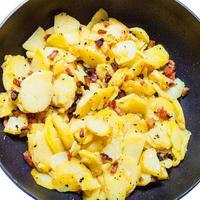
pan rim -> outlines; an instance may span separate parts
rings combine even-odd
[[[0,160],[0,167],[2,170],[13,183],[20,189],[25,193],[31,197],[31,198],[36,199],[38,198],[31,192],[26,188],[19,183],[4,166],[2,163],[1,158]],[[7,16],[0,22],[0,30],[4,25],[7,21],[8,21],[10,17],[29,1],[30,0],[23,0],[18,6],[11,10]],[[200,26],[200,17],[197,16],[192,10],[179,0],[176,0],[175,3],[184,8],[188,13],[189,14],[194,18],[195,21],[196,19]],[[200,175],[195,182],[184,192],[176,197],[175,199],[178,200],[185,196],[187,194],[199,184],[200,184]],[[0,134],[2,134],[1,132]]]

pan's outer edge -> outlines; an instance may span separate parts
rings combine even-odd
[[[15,178],[13,178],[11,174],[6,170],[2,164],[1,159],[0,161],[0,167],[3,171],[15,185],[19,188],[24,192],[34,199],[36,199],[36,197],[29,191],[22,186],[21,185]],[[21,3],[9,13],[5,19],[0,23],[0,29],[1,29],[8,19],[18,10],[25,4],[30,0],[25,0]],[[176,0],[176,3],[180,5],[182,7],[195,19],[200,23],[200,18],[188,7],[184,4],[178,0]],[[183,193],[176,198],[178,200],[185,196],[187,194],[196,186],[200,183],[200,176],[199,179],[188,189]]]

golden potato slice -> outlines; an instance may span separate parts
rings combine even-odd
[[[75,115],[82,117],[83,116],[87,115],[87,114],[89,111],[91,107],[92,98],[94,93],[94,90],[93,92],[88,90],[84,92],[84,94],[80,100],[77,104],[76,111],[75,110]]]
[[[145,186],[149,184],[152,180],[151,176],[152,177],[150,174],[148,174],[142,173],[137,184],[137,186]]]
[[[54,189],[51,176],[50,176],[47,174],[38,172],[36,169],[33,169],[31,172],[31,174],[37,184],[41,186],[50,190]]]
[[[62,34],[65,38],[66,42],[70,44],[76,44],[78,43],[80,38],[79,37],[79,29],[80,25],[79,21],[74,18],[70,16],[65,13],[60,13],[60,14],[55,16],[54,23],[54,27],[55,33]]]
[[[67,162],[68,159],[67,154],[66,152],[58,152],[60,153],[53,154],[51,157],[50,162],[50,166],[52,170],[55,170],[57,166],[65,162]]]
[[[31,64],[31,71],[47,70],[49,70],[50,66],[50,64],[48,60],[43,51],[44,50],[38,49],[37,49],[34,54]]]
[[[168,173],[166,169],[167,168],[162,167],[161,168],[160,172],[158,176],[159,180],[163,180],[168,178],[169,176],[168,177]]]
[[[124,139],[124,143],[123,143],[124,145],[123,154],[126,155],[130,156],[134,165],[137,165],[141,156],[144,146],[145,142],[145,140],[144,136],[138,133],[134,133],[134,134],[131,135],[131,134],[126,135]]]
[[[137,79],[139,80],[129,80],[124,82],[122,86],[122,89],[128,94],[135,93],[141,96],[142,95],[148,96],[152,96],[155,92],[155,90],[150,81],[148,80],[143,80]]]
[[[16,79],[20,81],[21,81],[28,76],[28,74],[30,71],[30,65],[26,59],[22,56],[10,56],[10,55],[5,57],[5,61],[2,66],[3,70],[3,78],[2,76],[4,88],[8,91],[14,88],[16,88],[16,85],[13,84],[13,80]]]
[[[149,75],[149,79],[153,81],[159,85],[162,90],[165,90],[169,88],[170,83],[172,83],[172,80],[167,77],[166,76],[162,74],[162,72],[155,70]]]
[[[156,150],[152,148],[145,150],[142,155],[140,162],[142,169],[142,171],[147,172],[145,173],[152,174],[154,176],[159,176],[161,169],[160,163],[158,158],[157,155]]]
[[[55,127],[62,141],[65,146],[66,149],[69,149],[72,145],[74,141],[74,138],[72,132],[70,130],[69,126],[59,115],[55,114],[52,115],[53,124]]]
[[[173,102],[172,100],[173,108],[174,106],[175,117],[178,124],[180,128],[184,130],[185,128],[185,119],[183,111],[181,106],[178,100],[174,100]]]
[[[63,49],[67,49],[69,45],[65,38],[62,34],[56,33],[54,34],[53,34],[49,37],[48,37],[47,41],[47,45],[50,46],[57,47]]]
[[[147,141],[152,147],[156,149],[163,150],[170,149],[171,147],[171,143],[169,135],[168,135],[170,130],[169,129],[168,123],[156,123],[155,127],[154,127],[151,129],[149,131],[146,135],[147,137]]]
[[[187,151],[187,147],[191,136],[191,132],[187,130],[183,131],[182,132],[182,136],[181,134],[182,139],[181,154],[181,159],[184,159],[185,155]]]
[[[85,150],[80,150],[79,153],[80,159],[81,157],[81,162],[85,164],[91,171],[94,176],[97,176],[101,174],[102,172],[102,165],[99,154],[97,153],[93,153],[89,151]]]
[[[96,24],[92,27],[92,31],[96,33],[99,33],[99,30],[103,30],[106,32],[104,33],[106,34],[102,35],[105,39],[107,41],[113,43],[113,41],[118,40],[123,40],[128,34],[128,28],[122,23],[116,19],[114,18],[110,18],[106,21],[108,21],[108,26],[105,27],[104,22],[100,22]]]
[[[45,42],[44,38],[46,34],[43,28],[39,27],[29,38],[22,46],[23,46],[23,48],[29,51],[36,51],[38,49],[43,49],[45,46]]]
[[[99,199],[100,191],[100,189],[95,189],[97,190],[89,191],[90,192],[85,191],[83,194],[83,200],[90,200]],[[100,198],[102,199],[100,200],[106,200],[104,199]]]
[[[85,124],[87,129],[93,133],[98,136],[107,136],[111,133],[111,129],[107,123],[103,120],[94,116],[89,116],[85,118]]]
[[[144,60],[142,59],[139,60],[133,64],[127,73],[126,79],[129,80],[131,80],[138,76],[142,71],[143,69],[144,64]]]
[[[145,117],[146,119],[150,119],[152,118],[156,120],[159,120],[159,118],[156,113],[158,112],[160,108],[164,108],[163,109],[165,112],[166,110],[168,117],[169,115],[171,120],[174,119],[175,114],[173,104],[168,100],[162,97],[156,97],[158,98],[153,98],[149,99],[148,104],[149,105],[146,111]]]
[[[173,166],[173,161],[171,159],[167,158],[168,159],[165,159],[160,162],[162,167],[169,169],[170,168]]]
[[[116,92],[116,90],[118,94],[118,92],[116,87],[108,87],[106,88],[97,90],[94,94],[91,100],[92,105],[91,106],[91,110],[93,110],[93,111],[102,109],[108,102]]]
[[[99,64],[104,64],[106,61],[106,56],[98,49],[97,48],[97,47],[93,45],[94,46],[90,45],[91,46],[87,45],[78,45],[76,48],[80,58],[91,67],[95,67]]]
[[[75,180],[83,191],[87,190],[89,191],[94,190],[99,188],[100,186],[97,179],[93,177],[89,169],[84,165],[77,159],[75,158],[70,159],[72,160],[68,160],[56,166],[52,173],[52,175],[53,179],[66,174],[71,174],[74,180],[70,186],[70,187],[75,186],[75,182]],[[64,185],[63,185],[64,187],[66,186]]]
[[[156,69],[158,69],[166,64],[169,60],[169,55],[168,53],[162,45],[157,45],[145,51],[144,52],[145,62],[150,65],[154,67]]]
[[[133,27],[135,28],[130,28],[129,31],[135,35],[138,39],[143,41],[147,44],[148,44],[150,39],[149,38],[149,37],[145,30],[139,27]]]
[[[67,170],[64,174],[63,171],[60,175],[60,173],[57,173],[60,171],[56,171],[57,174],[53,177],[52,182],[53,187],[60,192],[76,192],[80,190],[80,187],[77,181],[72,173],[69,173]]]
[[[140,166],[136,164],[132,157],[132,156],[127,155],[123,154],[119,162],[121,167],[125,170],[125,174],[124,174],[126,177],[128,183],[127,186],[127,196],[134,190],[141,174],[141,170]]]
[[[136,114],[130,113],[127,114],[122,116],[121,118],[123,122],[127,122],[125,123],[124,124],[124,130],[123,132],[128,134],[129,133],[131,134],[136,132],[143,133],[147,132],[148,130],[147,124],[146,121]]]
[[[46,34],[50,34],[48,35],[54,34],[54,26],[51,27],[46,30]]]
[[[44,133],[44,124],[32,124],[31,131],[30,129],[30,134],[26,135],[28,136],[28,149],[32,157],[33,162],[37,169],[38,170],[41,172],[48,172],[50,169],[50,161],[51,157],[53,154],[46,141]]]
[[[175,86],[170,87],[166,92],[169,97],[174,100],[175,100],[182,96],[182,93],[185,86],[185,83],[178,78],[177,78],[174,80]]]
[[[111,174],[110,171],[108,171],[104,173],[105,189],[106,195],[109,200],[117,200],[115,199],[121,200],[125,200],[126,197],[127,183],[126,171],[122,168],[119,168],[118,166],[117,172],[115,174]]]
[[[114,71],[110,64],[98,64],[96,68],[96,72],[98,76],[99,79],[104,80],[107,73],[111,76],[114,74]]]
[[[53,93],[52,85],[51,80],[52,82],[52,72],[48,71],[42,71],[40,72],[35,72],[25,79],[21,84],[21,90],[19,94],[19,96],[22,106],[27,112],[34,113],[40,112],[45,110],[50,104]]]
[[[116,104],[120,109],[122,111],[126,113],[139,113],[144,114],[146,110],[147,106],[147,101],[144,99],[135,94],[130,94],[128,95],[117,100],[116,99]]]
[[[2,92],[1,94],[0,92],[0,118],[1,118],[12,115],[12,111],[16,109],[16,107],[10,99],[7,93],[6,92]]]
[[[107,122],[112,129],[113,137],[118,137],[122,135],[124,124],[122,118],[120,118],[120,116],[113,110],[109,108],[105,108],[105,109],[99,111],[97,114],[98,117],[101,118]]]
[[[102,151],[104,153],[109,156],[112,160],[113,162],[119,159],[122,153],[122,148],[123,148],[121,139],[119,138],[114,138],[111,140],[112,141],[108,143]]]
[[[27,118],[25,114],[21,114],[17,117],[13,116],[9,117],[9,118],[4,128],[4,132],[7,133],[14,134],[12,135],[17,135],[22,133],[22,129],[27,127],[28,126],[28,122]]]
[[[127,41],[123,41],[119,42],[113,46],[112,47],[111,49],[116,61],[118,65],[126,65],[126,66],[135,58],[136,50],[136,46],[134,42],[130,40],[125,40]]]
[[[50,115],[46,118],[45,125],[45,138],[49,146],[54,153],[56,153],[64,151],[65,148],[54,126],[53,127],[52,116]]]
[[[66,74],[62,74],[54,81],[53,88],[53,96],[52,101],[54,105],[58,107],[62,107],[66,109],[67,110],[73,104],[77,87],[76,84],[75,80],[73,78]]]
[[[108,14],[105,10],[101,8],[101,9],[98,10],[93,16],[90,22],[88,23],[87,28],[90,29],[96,24],[99,22],[103,21],[101,20],[106,20],[108,18]]]
[[[110,86],[115,86],[120,87],[122,84],[123,83],[128,71],[128,68],[120,68],[122,69],[118,69],[113,75],[111,79],[108,84]]]

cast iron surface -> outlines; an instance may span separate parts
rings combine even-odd
[[[138,200],[142,199],[149,200],[170,200],[179,198],[189,191],[200,180],[200,93],[200,24],[197,19],[193,16],[183,7],[173,0],[78,0],[59,0],[55,1],[49,0],[31,0],[15,12],[0,29],[0,63],[3,62],[4,55],[9,54],[23,54],[24,52],[21,45],[34,30],[39,26],[47,28],[53,23],[54,15],[62,11],[65,11],[78,19],[83,23],[87,23],[96,10],[102,7],[108,11],[109,15],[117,18],[130,27],[135,26],[143,27],[149,34],[151,38],[164,45],[170,53],[171,58],[175,60],[177,65],[177,74],[191,89],[189,96],[181,101],[185,114],[188,129],[192,131],[192,137],[190,141],[187,154],[184,160],[179,167],[171,170],[169,180],[145,187],[137,188],[133,195],[128,198],[130,200]],[[82,198],[77,194],[69,193],[59,193],[55,191],[47,190],[35,184],[30,174],[30,170],[23,159],[22,154],[27,148],[26,139],[20,139],[16,137],[6,136],[0,132],[0,165],[7,175],[23,190],[36,199],[49,200],[69,200],[71,199],[78,200]],[[0,129],[2,133],[3,127],[1,122]],[[0,89],[3,91],[2,83],[0,83]]]

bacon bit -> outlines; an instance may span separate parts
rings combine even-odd
[[[14,80],[13,78],[13,84],[19,87],[21,86],[21,81],[15,78]]]
[[[184,97],[188,95],[190,90],[190,88],[186,87],[185,86],[182,92],[182,97]]]
[[[111,65],[114,71],[117,71],[118,69],[118,64],[116,62],[112,62]]]
[[[150,130],[151,129],[155,126],[155,122],[154,119],[147,119],[146,121],[148,129]]]
[[[95,41],[96,46],[99,48],[103,45],[104,41],[103,37],[102,39],[101,37],[100,39]]]
[[[112,162],[112,158],[110,157],[105,153],[100,153],[101,160],[103,161],[107,160]]]
[[[166,76],[171,79],[174,80],[175,78],[175,73],[176,75],[175,68],[176,70],[175,63],[173,60],[169,60],[169,61],[166,66],[164,70],[164,72],[165,76]]]
[[[86,85],[90,85],[91,81],[92,82],[88,76],[84,76],[84,78]]]
[[[31,157],[30,153],[27,151],[26,150],[23,154],[23,157],[24,159],[31,168],[34,168],[34,164]]]
[[[168,62],[169,65],[174,66],[175,66],[175,62],[174,61],[170,59]]]
[[[79,88],[83,85],[85,85],[80,81],[79,80],[76,84],[77,88]]]
[[[45,121],[46,115],[46,111],[42,111],[42,112],[36,114],[36,116],[38,123],[44,123]]]
[[[93,73],[90,77],[91,81],[94,83],[97,81],[98,77],[96,73]]]
[[[117,107],[116,102],[114,99],[113,101],[109,101],[108,104],[108,106],[112,108],[118,115],[121,115],[121,111],[119,107]]]
[[[30,124],[29,122],[27,128],[29,130],[31,130],[32,126],[31,122]]]
[[[100,29],[98,30],[98,34],[106,34],[108,32],[106,30]]]
[[[53,61],[57,55],[59,51],[57,50],[53,50],[53,52],[47,57],[52,61]]]
[[[152,176],[151,178],[151,182],[154,183],[158,182],[158,177]]]
[[[66,72],[69,76],[73,77],[72,70],[71,72],[70,68],[66,68],[65,72],[66,70]]]
[[[18,92],[14,90],[11,92],[11,100],[14,101],[18,98],[19,92]]]
[[[162,161],[167,158],[167,153],[161,152],[157,152],[157,156],[160,161]]]
[[[90,76],[94,73],[96,73],[94,68],[83,67],[84,72],[89,76]]]
[[[70,161],[72,157],[72,153],[73,152],[69,151],[67,153],[68,160]]]
[[[15,117],[17,117],[21,114],[20,110],[13,110],[12,113]]]
[[[110,172],[111,174],[115,174],[117,170],[118,166],[118,162],[115,162],[112,166]]]
[[[105,78],[105,82],[108,83],[110,81],[111,77],[111,75],[107,72],[106,71]]]
[[[28,121],[28,122],[32,124],[33,123],[37,123],[38,122],[37,119],[33,118],[29,118]]]
[[[168,120],[170,117],[166,110],[165,111],[163,107],[159,107],[161,108],[158,108],[157,112],[157,116],[161,119],[166,120]]]
[[[44,36],[44,40],[47,41],[47,40],[51,35],[52,34],[47,34]]]
[[[89,76],[84,76],[84,78],[86,85],[89,85],[90,83],[94,83],[98,80],[98,76],[97,76],[96,72],[92,72]]]
[[[82,128],[79,133],[79,136],[82,138],[85,136],[84,131]]]
[[[114,99],[119,99],[125,96],[126,96],[126,94],[124,90],[120,90],[116,98]]]
[[[29,71],[28,74],[29,77],[32,73],[33,75],[33,71]]]
[[[148,49],[154,47],[156,45],[156,41],[154,40],[150,40],[148,45],[147,48]]]
[[[109,21],[104,21],[103,24],[106,29],[110,24]]]

